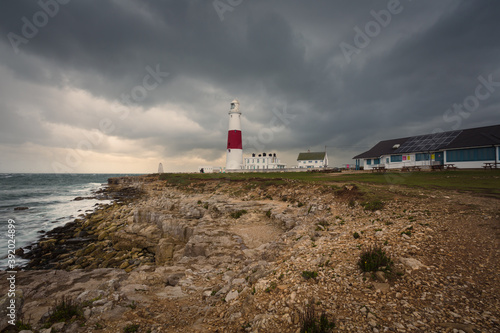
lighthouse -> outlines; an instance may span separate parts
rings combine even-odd
[[[229,125],[227,147],[226,166],[226,170],[231,170],[242,169],[243,161],[242,144],[241,121],[241,113],[239,109],[239,101],[236,99],[231,102],[229,114]]]

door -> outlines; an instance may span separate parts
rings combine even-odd
[[[434,164],[443,165],[444,163],[444,152],[440,151],[442,152],[436,152],[435,155],[435,161],[436,163]]]

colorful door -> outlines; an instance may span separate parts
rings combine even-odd
[[[444,152],[437,152],[433,154],[436,156],[435,157],[435,161],[440,163],[435,163],[438,164],[443,165],[444,163]]]

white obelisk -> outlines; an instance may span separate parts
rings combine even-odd
[[[243,161],[242,143],[241,122],[241,113],[239,109],[239,101],[236,99],[231,102],[231,107],[229,113],[229,125],[228,136],[227,149],[226,166],[226,170],[233,170],[242,169]]]

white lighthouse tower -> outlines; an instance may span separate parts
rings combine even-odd
[[[231,107],[229,113],[229,125],[228,136],[227,149],[226,166],[226,170],[233,170],[242,169],[243,163],[242,141],[241,124],[241,113],[239,109],[239,101],[236,99],[231,102]]]

